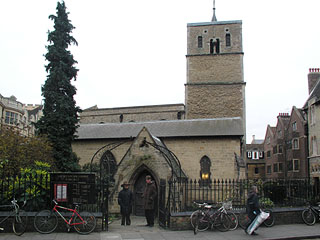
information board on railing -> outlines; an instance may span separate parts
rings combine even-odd
[[[95,174],[93,173],[77,173],[50,173],[51,191],[53,198],[59,202],[76,203],[91,204],[96,203]]]

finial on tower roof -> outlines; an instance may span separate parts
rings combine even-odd
[[[215,0],[213,0],[213,16],[211,21],[213,22],[217,21],[217,19],[215,13]]]

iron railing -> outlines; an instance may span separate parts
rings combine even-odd
[[[309,179],[285,179],[248,180],[244,179],[238,180],[224,180],[217,179],[208,181],[194,180],[176,180],[168,182],[168,204],[170,213],[188,211],[193,209],[193,202],[200,202],[215,203],[228,200],[232,200],[233,206],[241,208],[245,207],[247,196],[252,186],[254,185],[258,186],[260,201],[263,204],[278,207],[287,206],[285,207],[302,206],[307,202],[318,201],[319,186],[314,185]]]

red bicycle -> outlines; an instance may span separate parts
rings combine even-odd
[[[39,212],[35,215],[34,222],[34,226],[37,231],[41,233],[46,234],[53,232],[57,228],[58,222],[58,215],[62,218],[67,225],[69,232],[71,227],[74,227],[75,231],[81,234],[89,234],[95,229],[96,225],[96,219],[92,213],[88,212],[81,212],[81,215],[78,211],[79,204],[75,204],[75,209],[73,209],[61,206],[54,200],[53,201],[55,205],[52,210],[43,210]],[[66,219],[59,211],[59,209],[70,212],[72,213],[70,218]]]

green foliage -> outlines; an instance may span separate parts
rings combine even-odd
[[[85,172],[100,172],[100,164],[98,163],[87,163],[82,166],[82,171]]]
[[[68,18],[68,14],[66,10],[65,2],[58,2],[56,16],[50,14],[49,19],[54,20],[54,30],[48,33],[48,40],[49,44],[47,47],[48,52],[44,55],[47,61],[46,70],[48,73],[46,81],[42,88],[42,95],[44,99],[43,117],[36,123],[37,133],[41,135],[47,135],[53,147],[53,155],[56,167],[61,171],[79,171],[78,159],[72,151],[71,144],[75,137],[75,133],[78,126],[78,114],[82,111],[76,105],[74,98],[77,89],[71,84],[71,80],[76,80],[78,69],[73,66],[77,63],[68,49],[69,45],[73,44],[77,45],[77,41],[71,36],[72,31],[74,28]]]
[[[4,174],[9,175],[15,175],[20,173],[20,169],[33,165],[36,161],[41,162],[45,162],[51,165],[53,162],[52,152],[52,148],[50,144],[46,138],[42,136],[38,136],[30,137],[21,136],[18,131],[17,131],[12,128],[5,128],[3,127],[0,131],[0,175]]]
[[[270,208],[274,207],[274,203],[273,202],[270,198],[264,197],[259,199],[260,205],[264,208]]]
[[[48,192],[50,188],[50,177],[49,173],[51,170],[51,164],[39,161],[35,161],[35,162],[27,167],[20,169],[20,175],[8,176],[3,177],[0,181],[2,192],[0,195],[0,203],[3,204],[9,203],[12,198],[22,201],[27,200],[27,204],[26,208],[30,210],[36,210],[40,207],[45,206],[50,198],[50,194]]]

